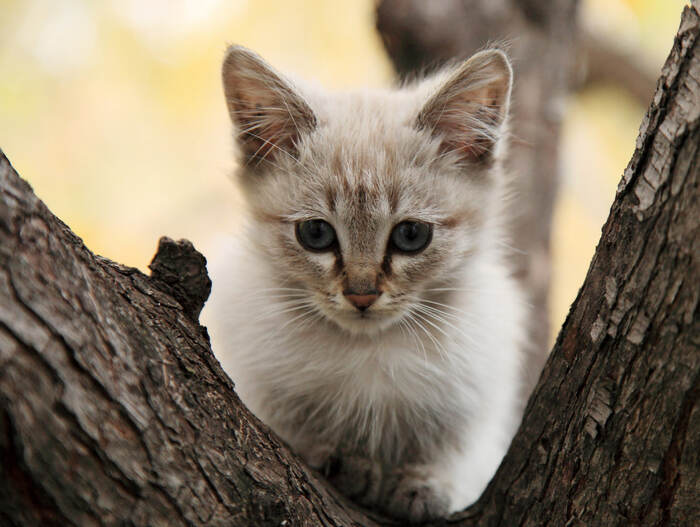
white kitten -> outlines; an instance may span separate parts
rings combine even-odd
[[[290,82],[245,48],[231,47],[223,65],[224,89],[243,161],[236,177],[247,203],[246,235],[232,245],[229,255],[213,265],[214,288],[208,311],[216,355],[230,374],[244,403],[312,466],[323,471],[340,490],[362,504],[411,521],[420,521],[464,508],[478,498],[498,466],[517,425],[521,351],[524,335],[523,296],[507,268],[502,251],[505,181],[500,162],[511,87],[511,69],[504,53],[494,50],[480,52],[462,64],[399,90],[333,94]]]

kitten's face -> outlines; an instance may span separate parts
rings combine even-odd
[[[251,239],[275,270],[276,286],[297,289],[296,297],[342,329],[354,334],[372,334],[412,317],[422,316],[412,310],[418,301],[441,295],[433,291],[454,282],[455,273],[463,273],[488,221],[489,201],[493,198],[496,146],[495,135],[504,120],[511,73],[500,53],[471,73],[471,84],[465,81],[462,70],[426,86],[394,92],[361,95],[316,95],[307,101],[251,53],[234,47],[224,65],[224,82],[232,117],[239,130],[239,142],[247,163],[240,177],[252,214]],[[487,82],[478,73],[496,65]],[[482,129],[475,124],[480,110],[482,122]],[[487,105],[474,99],[487,97]]]
[[[474,245],[482,219],[478,207],[479,200],[487,199],[488,189],[458,181],[460,174],[449,174],[435,166],[414,161],[399,145],[383,144],[381,137],[369,136],[373,150],[383,149],[381,155],[358,159],[357,153],[336,144],[329,155],[320,155],[312,144],[304,151],[299,164],[291,163],[278,175],[256,185],[249,198],[257,212],[252,233],[283,286],[304,289],[318,311],[342,328],[354,333],[373,333],[397,322],[407,315],[418,297],[425,295],[427,289],[451,282],[450,277],[462,267]],[[368,307],[354,304],[353,293],[361,295],[378,295]],[[415,147],[421,148],[416,134]]]

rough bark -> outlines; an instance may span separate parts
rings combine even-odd
[[[507,173],[513,177],[514,205],[518,212],[512,224],[509,243],[514,249],[512,256],[518,277],[528,294],[532,305],[529,324],[532,347],[527,363],[528,395],[536,382],[549,350],[548,298],[550,274],[550,226],[558,178],[558,143],[565,98],[569,91],[576,41],[576,0],[442,0],[438,2],[427,2],[423,0],[382,0],[377,6],[377,26],[389,55],[400,76],[409,77],[425,69],[456,58],[465,58],[487,45],[505,47],[513,61],[515,81],[510,123],[513,134],[507,162]]]
[[[203,262],[186,243],[162,242],[152,278],[94,255],[35,196],[0,155],[0,525],[390,525],[390,521],[369,515],[340,497],[303,464],[243,407],[213,355],[205,331],[195,320],[207,285],[202,272]],[[700,18],[696,4],[685,9],[679,33],[640,132],[636,151],[624,175],[589,273],[566,321],[503,464],[478,503],[446,522],[457,526],[570,525],[695,525],[700,519],[700,409],[698,405],[700,366],[700,206],[697,199],[700,172]]]

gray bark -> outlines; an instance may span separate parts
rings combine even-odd
[[[150,277],[94,255],[43,205],[0,154],[0,525],[392,525],[390,520],[373,516],[342,498],[309,469],[244,408],[211,351],[206,331],[195,319],[208,288],[202,260],[188,244],[163,240]],[[591,267],[527,408],[522,424],[496,476],[476,505],[447,521],[457,526],[570,525],[695,525],[700,519],[700,409],[698,405],[700,370],[700,204],[700,18],[697,3],[685,9],[679,32],[640,132],[636,150],[622,180]]]

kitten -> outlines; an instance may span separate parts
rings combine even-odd
[[[462,509],[478,498],[500,463],[517,424],[521,350],[524,336],[523,296],[507,268],[502,249],[505,178],[501,170],[512,73],[507,57],[498,50],[482,51],[460,65],[398,90],[332,94],[285,79],[249,50],[231,46],[223,64],[224,91],[242,160],[236,176],[247,205],[247,230],[220,265],[214,265],[214,292],[208,309],[216,355],[235,382],[241,400],[313,467],[321,470],[340,491],[364,505],[414,523]]]

